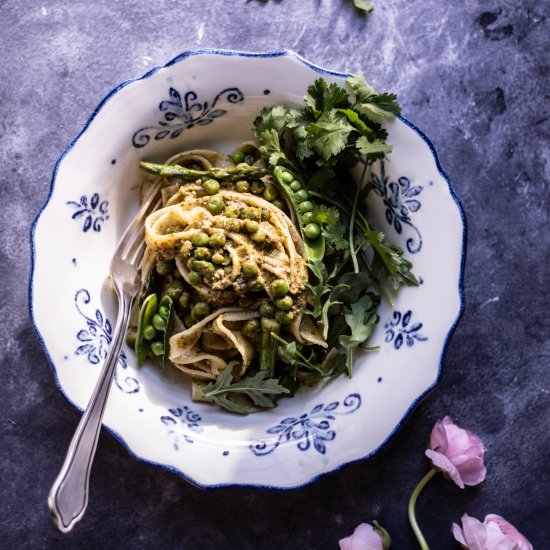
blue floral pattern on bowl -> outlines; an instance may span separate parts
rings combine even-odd
[[[86,195],[82,195],[79,201],[67,201],[66,204],[76,209],[72,215],[72,219],[79,219],[83,218],[83,224],[82,229],[85,233],[91,229],[96,232],[100,232],[102,227],[103,222],[109,219],[108,210],[109,204],[107,200],[101,201],[98,193],[93,193],[89,199]]]
[[[250,444],[249,449],[257,456],[262,456],[272,453],[282,442],[297,442],[296,447],[301,451],[308,451],[312,446],[319,454],[325,454],[327,449],[326,443],[335,439],[336,431],[331,428],[336,415],[350,414],[358,410],[361,405],[361,398],[359,394],[351,393],[342,402],[336,401],[326,404],[318,404],[308,413],[303,414],[298,417],[287,417],[278,424],[268,429],[266,433],[277,435],[276,439],[256,441]]]
[[[164,119],[159,121],[157,126],[149,126],[137,130],[132,137],[132,143],[134,147],[139,148],[145,147],[152,139],[159,141],[169,136],[172,140],[178,137],[182,132],[195,126],[204,126],[210,124],[216,119],[226,114],[226,109],[215,108],[218,103],[224,99],[229,103],[236,104],[244,101],[244,95],[237,87],[227,88],[219,92],[211,103],[198,101],[198,95],[193,91],[188,91],[184,96],[182,101],[181,94],[171,86],[168,93],[170,98],[159,103],[159,111],[163,112]]]
[[[423,186],[417,185],[413,185],[408,177],[403,176],[398,178],[397,181],[389,181],[389,179],[385,174],[385,164],[383,160],[379,162],[380,170],[380,174],[372,173],[371,180],[373,191],[383,199],[383,203],[385,207],[385,216],[388,224],[392,225],[398,234],[402,233],[404,226],[408,226],[413,232],[414,236],[408,238],[406,242],[407,249],[412,255],[420,252],[422,245],[422,237],[419,230],[412,220],[411,213],[415,213],[419,211],[422,205],[419,199],[419,195],[423,192]]]
[[[410,348],[414,345],[415,341],[425,341],[429,338],[419,333],[424,324],[419,322],[411,324],[412,315],[412,311],[408,310],[403,314],[397,310],[393,314],[393,319],[385,324],[386,333],[385,342],[393,342],[395,349],[400,349],[405,342]]]
[[[109,346],[112,340],[112,326],[108,318],[98,309],[91,315],[85,312],[86,308],[91,301],[90,292],[84,288],[77,291],[74,300],[75,306],[78,312],[86,321],[86,328],[79,330],[76,336],[77,340],[81,343],[74,352],[77,356],[85,356],[90,364],[95,365],[104,360],[107,356]],[[125,393],[137,393],[140,389],[140,385],[137,379],[121,372],[118,369],[125,370],[128,368],[126,355],[122,351],[119,356],[117,369],[115,371],[114,380],[117,387]]]
[[[173,436],[173,447],[176,451],[180,450],[185,443],[190,444],[195,443],[189,432],[195,433],[199,433],[204,430],[199,424],[202,420],[201,416],[193,411],[187,406],[169,409],[170,415],[161,416],[160,421],[169,428],[168,434]]]

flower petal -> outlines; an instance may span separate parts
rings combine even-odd
[[[486,550],[486,538],[487,540],[486,526],[477,519],[464,514],[461,519],[462,523],[464,537],[468,550]]]
[[[425,450],[425,455],[431,460],[433,465],[439,470],[445,473],[462,489],[464,488],[464,484],[457,469],[454,466],[450,460],[443,454],[430,449]]]

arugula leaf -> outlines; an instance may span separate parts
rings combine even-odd
[[[222,371],[214,382],[210,382],[202,391],[203,395],[212,399],[220,406],[232,412],[240,414],[248,414],[249,409],[242,405],[230,399],[230,395],[244,395],[251,399],[256,406],[267,408],[271,408],[275,406],[272,396],[289,393],[289,390],[281,385],[277,379],[266,379],[268,373],[264,371],[260,371],[251,377],[247,377],[237,382],[232,383],[233,378],[232,371],[237,362],[233,361]]]
[[[352,377],[353,361],[353,352],[358,346],[366,341],[372,334],[380,318],[376,312],[380,300],[379,296],[373,294],[369,292],[357,301],[351,305],[351,311],[344,314],[344,318],[351,331],[351,335],[340,335],[338,341],[347,351],[347,357],[346,364],[348,376]]]
[[[386,272],[390,283],[395,290],[404,284],[409,285],[418,286],[418,281],[415,276],[410,270],[412,266],[411,262],[403,258],[403,250],[398,246],[389,244],[385,242],[385,235],[381,232],[371,229],[364,233],[378,258],[379,257]]]

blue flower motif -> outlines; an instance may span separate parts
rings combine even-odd
[[[85,195],[82,195],[79,202],[69,201],[66,204],[76,209],[72,216],[72,219],[77,219],[84,218],[83,231],[86,232],[92,229],[96,232],[100,232],[102,227],[102,223],[109,219],[108,210],[109,204],[107,200],[100,201],[99,193],[94,193],[89,200]]]
[[[397,310],[393,314],[393,320],[385,324],[386,333],[385,342],[393,342],[396,350],[400,349],[405,342],[410,348],[414,345],[415,341],[426,341],[428,338],[419,333],[420,329],[423,327],[423,323],[415,323],[411,325],[412,311],[408,310],[403,314]]]
[[[165,116],[158,122],[158,126],[149,126],[137,130],[132,137],[132,143],[134,147],[139,148],[145,147],[152,138],[157,141],[169,137],[173,139],[178,137],[182,132],[195,126],[205,126],[227,113],[226,109],[215,108],[219,101],[225,99],[228,103],[235,104],[244,101],[244,94],[237,88],[227,88],[218,93],[211,104],[207,101],[203,102],[197,101],[198,95],[193,91],[189,91],[184,95],[183,102],[180,93],[171,86],[168,91],[170,99],[162,101],[159,105],[159,111]]]
[[[75,306],[78,312],[86,321],[86,328],[79,331],[76,336],[77,340],[81,343],[74,352],[77,356],[85,355],[89,363],[96,365],[107,357],[109,346],[112,340],[112,326],[110,322],[98,308],[92,315],[88,315],[85,310],[87,305],[91,302],[90,293],[85,289],[79,289],[75,296]],[[115,372],[114,378],[116,386],[122,391],[126,393],[137,393],[140,388],[139,382],[134,378],[130,376],[122,377],[119,367],[123,370],[127,369],[127,359],[125,354],[121,351],[118,361],[118,366]]]
[[[422,239],[419,229],[412,223],[411,213],[417,212],[421,207],[421,203],[417,197],[423,192],[423,186],[413,186],[410,179],[404,176],[399,178],[395,181],[390,182],[388,178],[385,174],[385,165],[383,159],[380,162],[380,176],[372,172],[372,181],[373,191],[383,199],[383,203],[386,207],[385,216],[388,223],[393,226],[398,234],[401,234],[405,224],[414,232],[414,236],[409,238],[406,243],[408,251],[413,254],[419,252],[422,247]]]
[[[191,444],[195,442],[188,432],[191,431],[199,434],[203,429],[199,424],[202,420],[201,416],[193,411],[187,406],[182,407],[174,408],[169,409],[170,415],[161,416],[160,421],[170,428],[168,434],[173,436],[173,448],[178,452],[185,442]]]
[[[359,394],[354,393],[347,396],[341,403],[337,400],[326,405],[322,404],[317,405],[309,412],[297,417],[289,417],[284,419],[278,424],[268,429],[266,433],[275,435],[278,437],[267,441],[261,440],[251,443],[249,447],[252,453],[259,457],[272,453],[282,442],[297,442],[296,447],[301,451],[307,451],[312,446],[319,454],[325,454],[327,449],[326,443],[334,440],[336,436],[335,430],[331,428],[331,424],[335,419],[335,415],[341,415],[353,413],[361,406],[361,398]]]

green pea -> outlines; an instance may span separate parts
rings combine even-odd
[[[290,189],[294,192],[296,192],[302,189],[302,187],[301,183],[297,180],[292,180],[289,185]]]
[[[198,271],[200,274],[204,276],[213,274],[215,270],[214,266],[211,262],[200,260],[196,260],[194,263],[194,270]]]
[[[223,264],[225,259],[224,255],[220,252],[216,252],[212,255],[212,259],[211,260],[213,264],[219,265]]]
[[[277,308],[281,310],[286,311],[290,310],[293,304],[293,299],[289,296],[287,295],[283,297],[276,299],[274,303]]]
[[[127,345],[131,348],[134,348],[136,342],[137,334],[135,330],[128,330],[126,334],[126,341]]]
[[[226,207],[224,211],[224,215],[229,218],[238,218],[240,214],[240,210],[237,206],[230,205]]]
[[[240,180],[235,183],[235,190],[240,193],[250,192],[250,185],[248,181],[246,180]]]
[[[173,267],[173,262],[170,260],[166,260],[162,259],[158,261],[157,260],[156,269],[158,274],[162,276],[166,276],[171,274],[174,266]]]
[[[262,317],[260,323],[262,332],[272,332],[277,333],[280,329],[280,325],[276,320],[269,318]]]
[[[278,323],[282,324],[286,324],[289,323],[293,320],[294,316],[292,312],[288,311],[280,311],[282,310],[275,312],[275,319]]]
[[[172,300],[178,300],[184,290],[184,285],[182,281],[176,280],[171,283],[167,288],[166,293]],[[168,317],[169,310],[165,306],[161,306],[166,309],[166,315],[163,315],[159,308],[159,314],[163,317]]]
[[[144,327],[143,332],[143,337],[147,340],[152,340],[154,339],[156,335],[156,331],[153,325],[149,324]]]
[[[307,225],[308,224],[313,222],[314,218],[314,214],[311,212],[305,212],[302,216],[302,223]]]
[[[315,223],[310,223],[305,226],[304,231],[305,234],[307,238],[313,239],[317,238],[320,234],[321,233],[321,229],[319,225]]]
[[[314,206],[312,202],[308,200],[305,201],[300,203],[298,207],[301,213],[302,212],[303,213],[307,212],[311,212],[314,208]]]
[[[265,187],[264,183],[260,180],[254,180],[251,185],[251,192],[254,194],[259,195],[263,193]]]
[[[281,210],[284,210],[286,206],[286,204],[282,199],[278,198],[271,203],[275,206]]]
[[[258,276],[260,272],[259,268],[254,260],[248,260],[242,263],[242,271],[244,276],[248,278],[253,278]]]
[[[268,201],[271,202],[277,198],[278,196],[278,191],[276,187],[272,183],[268,183],[265,187],[265,189],[263,193],[263,198]]]
[[[258,333],[260,329],[260,321],[257,319],[251,319],[246,321],[241,330],[242,334],[247,337],[251,338],[255,337]]]
[[[260,231],[255,231],[257,232],[252,232],[250,235],[250,239],[254,242],[259,244],[265,242],[267,237],[265,233]]]
[[[159,341],[156,341],[151,344],[151,349],[152,353],[156,356],[161,356],[164,352],[164,346],[163,342]]]
[[[209,245],[214,248],[222,248],[226,243],[226,238],[224,234],[225,233],[217,232],[211,235],[209,239]]]
[[[211,307],[209,303],[205,302],[197,302],[193,308],[193,312],[196,317],[201,318],[206,317],[211,311]]]
[[[178,302],[182,308],[186,308],[188,306],[190,298],[190,294],[187,292],[182,292],[178,300]]]
[[[263,302],[259,308],[259,312],[262,317],[269,318],[273,317],[275,313],[275,308],[273,304],[269,302]]]
[[[250,165],[254,164],[256,160],[254,156],[249,154],[245,154],[244,157],[244,162],[249,165]]]
[[[238,301],[239,306],[243,308],[247,308],[251,306],[253,303],[253,299],[249,296],[241,296]]]
[[[244,154],[242,151],[235,151],[231,157],[233,161],[236,165],[243,162],[244,160],[245,155]]]
[[[224,202],[222,198],[218,195],[214,195],[209,198],[207,202],[207,208],[210,213],[214,215],[218,214],[222,212],[224,208]]]
[[[287,171],[283,171],[281,175],[281,179],[284,183],[289,184],[294,180],[294,178],[293,174]]]
[[[211,252],[209,248],[201,246],[194,249],[194,257],[200,260],[210,260],[211,256]]]
[[[180,254],[184,255],[182,256],[187,256],[191,251],[193,247],[192,243],[189,241],[184,241],[181,246],[179,250]]]
[[[238,219],[230,219],[226,221],[225,226],[225,227],[228,231],[238,233],[241,229],[241,221]]]
[[[193,285],[201,284],[202,280],[202,276],[196,271],[190,271],[188,277],[189,283]]]
[[[168,307],[166,306],[162,306],[160,307],[158,312],[160,316],[166,319],[168,318],[170,311]]]
[[[185,316],[183,320],[186,328],[190,328],[196,321],[192,315],[190,314],[189,314]]]
[[[165,329],[167,324],[166,319],[161,316],[158,313],[153,316],[152,320],[152,324],[155,329],[161,331]]]
[[[306,201],[309,197],[309,196],[308,192],[304,189],[299,189],[301,190],[297,191],[295,195],[299,202],[301,202]]]
[[[208,179],[203,182],[202,185],[203,188],[208,195],[215,195],[220,190],[220,186],[219,182],[213,179]]]
[[[177,225],[167,227],[164,231],[164,234],[168,235],[182,231],[183,227],[181,224],[177,224]]]
[[[258,280],[256,280],[249,287],[251,292],[259,292],[263,290],[264,288],[262,281]]]
[[[208,243],[209,238],[208,234],[207,234],[203,232],[199,232],[192,237],[191,241],[193,245],[199,247],[203,247],[207,245]]]
[[[246,224],[246,230],[250,233],[254,233],[258,231],[259,229],[259,225],[258,221],[252,220],[247,220],[245,226]]]
[[[270,283],[270,290],[272,295],[277,298],[285,296],[288,292],[289,288],[288,287],[288,283],[283,279],[276,279]]]
[[[255,207],[245,207],[241,213],[241,216],[246,219],[257,220],[259,220],[261,216],[261,210]]]

